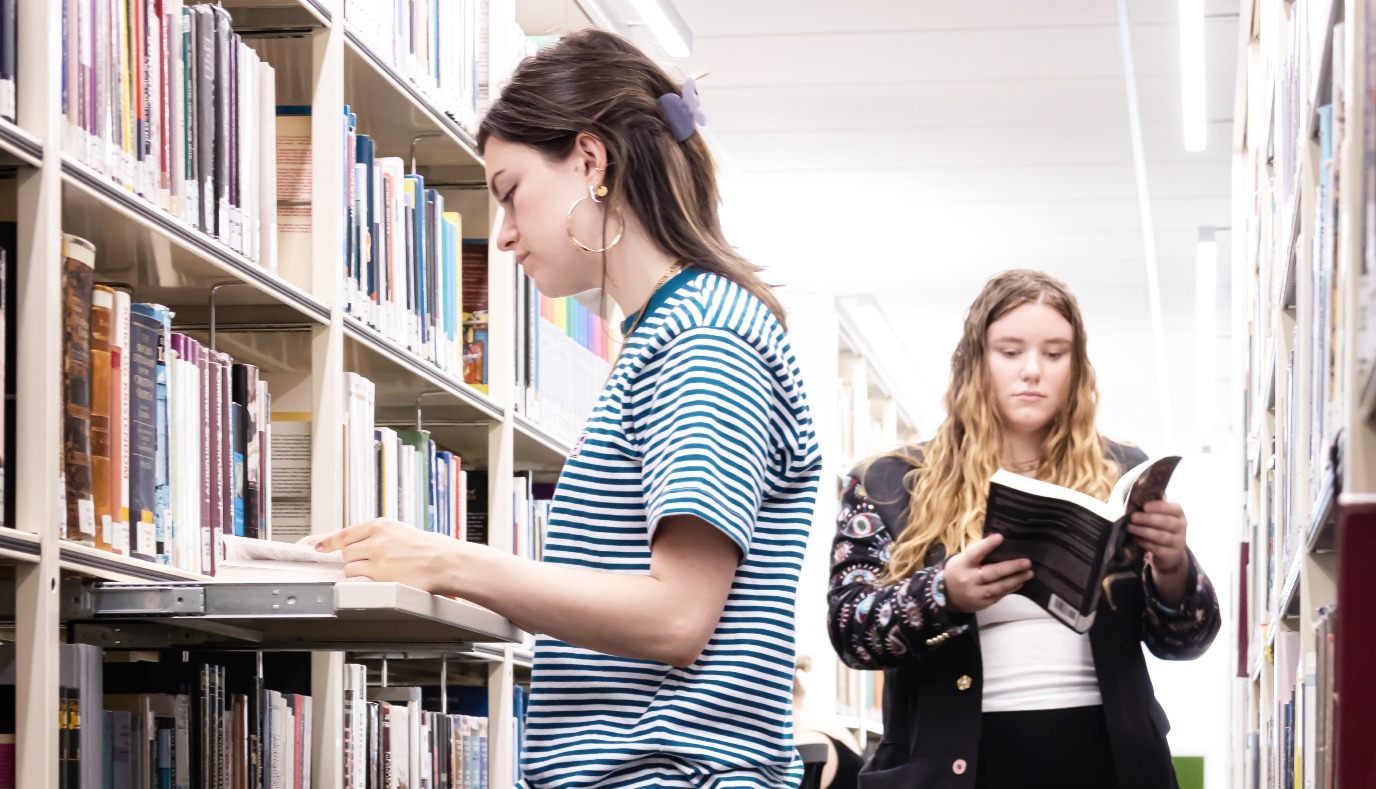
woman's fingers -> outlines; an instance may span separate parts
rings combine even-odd
[[[1031,569],[1031,562],[1027,559],[1016,559],[981,565],[978,574],[983,583],[987,585],[1011,577],[1019,575]]]
[[[1031,570],[1024,570],[1003,579],[995,583],[989,584],[984,587],[986,598],[992,603],[1016,591],[1035,575]]]

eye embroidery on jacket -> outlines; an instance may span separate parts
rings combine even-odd
[[[881,627],[885,627],[889,624],[893,617],[893,607],[891,601],[885,601],[880,607],[877,612],[877,624]]]
[[[855,619],[857,623],[864,624],[867,620],[872,609],[875,600],[875,596],[872,592],[871,594],[864,595],[856,606],[855,613]]]
[[[864,568],[856,568],[847,573],[843,578],[843,584],[847,585],[861,582],[868,583],[873,583],[877,578],[876,573],[870,569]]]
[[[878,516],[872,513],[858,513],[850,519],[842,530],[843,534],[854,539],[864,539],[874,535],[882,526],[882,522]]]
[[[890,631],[886,640],[886,646],[889,653],[893,656],[900,656],[905,655],[908,651],[907,644],[902,640],[900,628],[895,627]]]
[[[909,595],[905,594],[900,597],[899,608],[899,613],[903,620],[909,627],[916,628],[920,628],[923,621],[921,607],[917,601]]]

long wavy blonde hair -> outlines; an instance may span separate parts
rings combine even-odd
[[[1117,468],[1105,453],[1105,443],[1095,427],[1098,396],[1095,373],[1087,355],[1085,330],[1077,301],[1063,282],[1042,272],[1012,269],[989,280],[966,314],[963,336],[953,354],[950,384],[943,401],[948,415],[931,440],[914,451],[896,455],[914,465],[903,480],[910,495],[909,517],[891,549],[888,578],[904,579],[923,567],[929,548],[941,542],[951,556],[981,538],[989,479],[1005,459],[1001,415],[993,399],[987,361],[986,334],[990,325],[1021,305],[1040,302],[1056,309],[1073,327],[1071,388],[1059,414],[1052,421],[1035,477],[1106,500],[1117,477]]]

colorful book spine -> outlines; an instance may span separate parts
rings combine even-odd
[[[65,487],[65,526],[63,532],[68,540],[92,546],[95,540],[95,524],[90,442],[91,386],[90,321],[95,259],[95,248],[89,241],[65,234],[63,244],[63,443],[63,483]]]

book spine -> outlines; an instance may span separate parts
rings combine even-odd
[[[131,395],[130,408],[131,439],[129,447],[130,527],[134,536],[134,555],[155,562],[160,554],[155,523],[157,480],[157,386],[156,382],[161,325],[158,320],[135,310],[131,315],[130,346],[132,350],[129,374]]]
[[[214,235],[217,186],[214,136],[216,132],[216,109],[214,89],[216,66],[215,32],[213,12],[209,6],[195,6],[188,9],[191,13],[194,25],[193,40],[194,44],[193,61],[195,70],[194,99],[194,128],[192,144],[195,155],[195,175],[198,187],[198,217],[200,230]]]
[[[247,536],[248,508],[247,480],[248,472],[249,436],[254,429],[250,417],[248,372],[246,366],[236,364],[231,367],[231,407],[230,411],[232,443],[231,447],[232,483],[232,533],[237,536]],[[256,384],[254,394],[256,398]]]
[[[233,478],[234,432],[231,377],[232,361],[226,353],[216,352],[216,372],[218,377],[217,418],[220,438],[219,445],[218,477],[219,481],[219,534],[231,536],[234,532],[234,482]],[[218,544],[217,562],[224,557],[224,540]]]
[[[110,327],[114,296],[113,290],[107,286],[95,285],[93,289],[90,323],[91,349],[91,399],[90,432],[93,506],[96,526],[95,546],[102,550],[115,551],[112,520],[112,486],[118,481],[112,476],[111,459],[111,374]]]
[[[221,361],[219,352],[206,349],[204,353],[206,361],[204,399],[207,442],[206,453],[207,459],[206,482],[208,494],[208,513],[203,528],[207,531],[208,551],[206,574],[213,575],[221,554],[221,544],[224,531],[225,514],[223,497],[224,453],[223,445],[227,437],[223,428],[225,416],[222,406],[222,391]]]
[[[209,142],[214,148],[213,159],[215,191],[208,197],[213,200],[214,234],[227,245],[232,242],[230,197],[231,189],[231,157],[233,130],[232,102],[231,54],[235,37],[232,31],[232,22],[227,12],[221,6],[210,6],[212,35],[213,69],[209,77],[213,92],[213,125]]]
[[[136,554],[141,558],[148,558],[147,554],[137,542],[137,532],[131,527],[130,472],[131,422],[130,418],[132,351],[130,336],[131,303],[128,291],[116,290],[111,319],[111,353],[113,366],[111,419],[112,423],[112,445],[111,464],[118,467],[118,504],[113,508],[117,518],[115,526],[118,543],[130,554]]]
[[[155,400],[155,438],[156,444],[155,459],[154,528],[156,548],[159,564],[172,564],[172,546],[173,532],[171,498],[170,460],[172,436],[170,423],[171,407],[169,400],[170,328],[170,311],[159,305],[139,305],[147,309],[156,322],[156,362],[154,370]]]
[[[65,486],[65,522],[63,533],[67,539],[87,545],[94,545],[95,527],[90,444],[91,391],[90,316],[93,288],[95,249],[87,240],[65,235],[63,257],[63,319],[64,443],[63,482]]]

